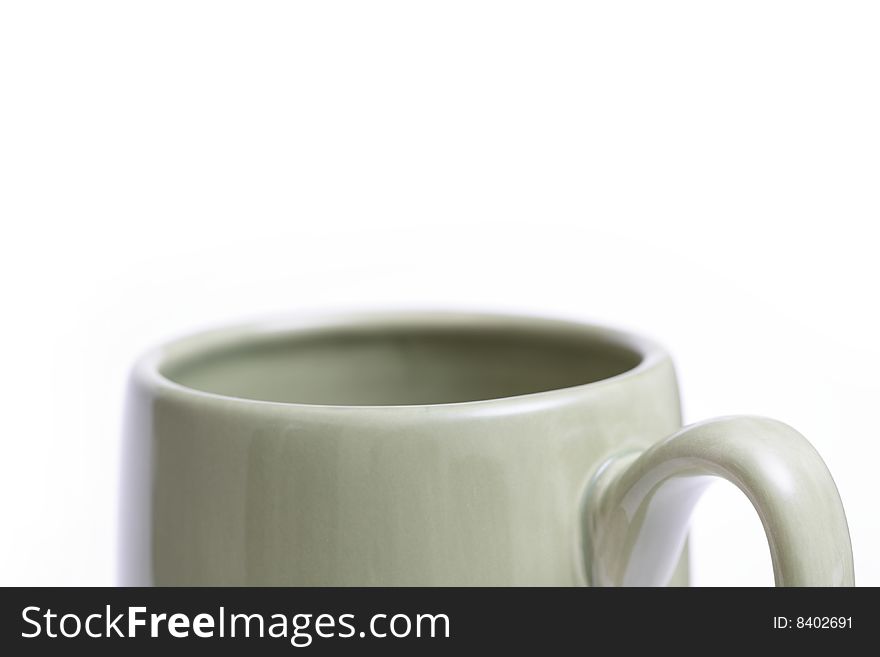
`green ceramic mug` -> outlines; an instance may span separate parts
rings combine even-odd
[[[853,585],[853,565],[847,522],[836,487],[822,459],[804,437],[783,423],[759,417],[725,417],[681,428],[678,386],[670,356],[650,341],[610,329],[564,321],[477,314],[401,313],[333,316],[220,330],[175,341],[145,356],[134,368],[127,412],[121,546],[121,579],[124,584],[198,585],[685,585],[688,579],[684,550],[690,511],[708,483],[718,476],[736,484],[754,504],[766,530],[777,585]]]

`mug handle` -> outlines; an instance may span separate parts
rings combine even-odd
[[[588,487],[585,500],[585,553],[590,583],[595,586],[658,586],[667,585],[683,549],[693,508],[708,485],[718,477],[728,480],[744,492],[756,509],[768,538],[776,586],[854,586],[854,572],[851,545],[845,513],[835,484],[821,456],[801,434],[780,421],[754,416],[729,416],[690,425],[643,452],[618,456],[602,466]]]

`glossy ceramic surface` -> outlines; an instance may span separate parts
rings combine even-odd
[[[133,370],[127,410],[121,548],[121,583],[169,585],[498,585],[687,584],[682,552],[690,507],[708,475],[728,476],[742,487],[758,507],[769,533],[779,584],[845,584],[853,581],[848,532],[834,485],[819,458],[805,440],[783,425],[760,419],[720,420],[711,432],[696,427],[668,439],[681,428],[677,382],[669,356],[653,343],[621,332],[571,322],[478,314],[430,313],[333,316],[220,330],[176,341],[145,356]]]
[[[844,511],[835,485],[821,457],[802,435],[781,422],[762,417],[734,416],[703,422],[686,428],[640,454],[625,455],[612,459],[598,474],[588,494],[587,546],[593,584],[600,585],[631,585],[654,586],[666,584],[678,560],[692,510],[705,488],[718,477],[728,480],[742,490],[754,505],[767,533],[777,586],[853,586],[854,576],[850,539]]]

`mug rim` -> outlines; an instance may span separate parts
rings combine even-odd
[[[669,355],[658,343],[639,334],[601,324],[575,319],[530,314],[449,310],[371,310],[340,312],[302,312],[286,316],[225,325],[191,332],[163,342],[149,350],[136,361],[132,371],[133,379],[168,394],[190,400],[295,409],[366,410],[455,409],[475,410],[499,404],[552,404],[611,385],[627,382],[669,360]],[[555,331],[587,338],[596,344],[629,350],[640,358],[635,365],[610,376],[579,384],[520,394],[449,402],[406,404],[337,404],[266,400],[213,392],[184,384],[169,377],[161,371],[171,360],[225,349],[229,350],[244,343],[339,329],[356,327],[398,329],[475,327],[528,329],[548,335]]]

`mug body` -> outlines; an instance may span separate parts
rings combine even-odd
[[[585,525],[581,507],[587,483],[608,458],[651,445],[682,426],[677,386],[671,359],[653,343],[621,332],[573,322],[493,315],[446,313],[397,313],[315,317],[215,331],[178,340],[152,352],[138,362],[131,377],[126,415],[119,576],[125,585],[312,585],[316,586],[497,585],[589,585],[584,566]],[[686,564],[681,563],[671,583],[687,584]]]

